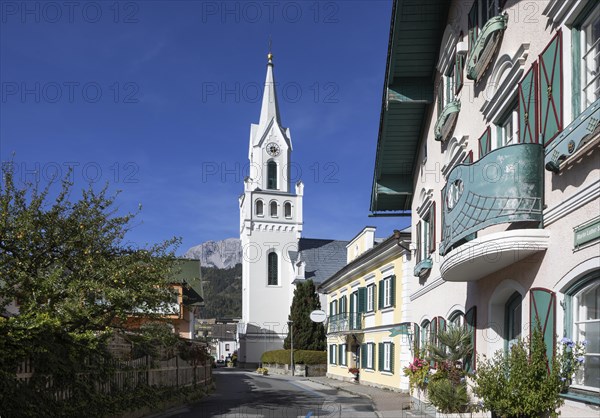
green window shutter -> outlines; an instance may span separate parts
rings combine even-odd
[[[372,349],[371,357],[371,361],[373,368],[374,371],[376,367],[376,360],[375,362],[376,356],[376,345],[373,343],[371,343]]]
[[[563,90],[562,57],[562,32],[560,29],[556,35],[539,57],[539,65],[540,87],[539,91],[540,99],[540,140],[545,146],[563,130],[563,109],[562,100]]]
[[[538,121],[537,100],[538,80],[537,76],[538,70],[538,65],[535,61],[531,68],[526,74],[518,85],[519,111],[519,143],[538,143]]]
[[[418,221],[416,227],[416,261],[418,264],[421,260],[421,244],[422,246],[421,237],[421,221]],[[381,303],[380,306],[381,308]]]
[[[336,313],[334,312],[333,311],[333,302],[332,300],[329,304],[329,313],[330,317],[334,315]]]
[[[332,364],[333,364],[333,345],[330,345],[329,348],[329,363]]]
[[[358,288],[358,313],[364,313],[366,310],[366,297],[367,297],[366,293],[366,289],[365,287],[362,287]]]
[[[437,112],[438,118],[441,114],[443,109],[444,103],[443,99],[444,95],[444,79],[443,75],[440,75],[440,76],[437,88]]]
[[[360,353],[360,364],[363,369],[367,367],[367,344],[361,344]]]
[[[373,284],[373,291],[372,289],[373,295],[373,311],[377,311],[377,303],[379,300],[377,293],[378,286],[375,284]]]
[[[542,288],[534,288],[530,290],[530,338],[534,328],[538,323],[541,328],[542,333],[546,347],[546,353],[548,361],[548,371],[550,371],[550,365],[554,356],[556,319],[556,298],[555,293],[550,290]]]
[[[390,283],[391,301],[391,306],[395,306],[395,302],[396,286],[396,276],[394,275],[392,275],[390,279]]]
[[[390,372],[393,373],[394,373],[394,369],[395,353],[395,345],[394,343],[390,343]]]
[[[479,144],[479,158],[481,158],[487,154],[491,151],[491,131],[489,126],[478,140]]]
[[[338,364],[338,361],[336,357],[337,351],[337,345],[335,344],[334,343],[332,351],[333,357],[333,364]]]
[[[454,95],[458,95],[464,83],[464,59],[465,59],[463,54],[457,54],[456,56],[454,68]],[[462,39],[462,33],[460,37]]]
[[[474,45],[478,35],[478,0],[474,0],[473,5],[470,10],[468,14],[468,41],[469,53],[471,53],[474,47]]]
[[[428,236],[429,240],[429,252],[431,253],[435,252],[436,233],[436,202],[433,202],[430,208],[429,213],[429,232]]]
[[[379,371],[383,371],[384,369],[384,356],[383,343],[378,343],[378,369]]]
[[[343,344],[339,344],[341,345],[338,345],[338,363],[341,365],[345,364],[344,363],[342,360],[343,350]]]
[[[355,299],[352,294],[350,298],[350,313],[354,313],[356,309],[355,304]]]
[[[476,362],[476,306],[474,306],[465,313],[465,326],[471,336],[471,342],[473,346],[473,351],[471,357],[465,360],[465,365],[464,369],[468,372],[475,370]]]
[[[344,295],[341,299],[340,297],[340,305],[339,310],[341,314],[345,314],[347,311],[347,296]]]
[[[378,303],[379,309],[382,309],[384,306],[384,282],[382,279],[379,283],[378,290],[379,290],[378,295]]]

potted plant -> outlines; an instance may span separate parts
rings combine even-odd
[[[348,369],[348,372],[354,375],[354,381],[357,382],[358,382],[359,378],[359,374],[360,370],[361,369],[354,367]]]
[[[481,358],[474,379],[475,385],[473,389],[474,394],[480,398],[480,410],[492,411],[493,416],[505,418],[523,417],[551,417],[555,418],[559,415],[557,411],[563,402],[560,393],[562,386],[560,378],[560,368],[555,356],[549,366],[546,354],[546,348],[539,323],[534,329],[530,339],[521,339],[510,347],[510,352],[506,353],[502,350],[497,351],[491,359]]]
[[[464,328],[452,326],[445,330],[439,331],[437,337],[439,344],[430,344],[428,348],[430,353],[429,360],[437,364],[436,372],[430,376],[428,386],[428,396],[429,400],[439,412],[447,414],[468,412],[470,408],[470,400],[468,394],[466,379],[466,373],[463,367],[463,360],[471,356],[473,349],[470,333]]]
[[[257,369],[256,372],[257,373],[261,375],[268,375],[268,369],[263,367],[261,367]]]
[[[417,353],[413,360],[413,362],[403,369],[403,374],[409,378],[409,388],[411,395],[415,389],[416,390],[418,399],[421,399],[421,393],[426,389],[429,378],[429,370],[430,366],[428,361],[423,358],[423,356]]]

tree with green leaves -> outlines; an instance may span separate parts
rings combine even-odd
[[[324,351],[326,346],[325,331],[322,323],[313,322],[310,318],[310,313],[314,310],[321,310],[321,305],[312,279],[297,284],[294,291],[294,295],[288,319],[293,321],[293,335],[294,349],[305,350],[313,350]],[[290,331],[284,341],[284,349],[291,349]]]
[[[144,248],[137,248],[126,242],[126,235],[136,214],[120,214],[114,202],[118,194],[110,195],[108,185],[97,192],[90,186],[82,192],[78,200],[71,199],[75,192],[68,175],[63,181],[42,186],[38,184],[20,183],[16,177],[13,163],[3,163],[0,192],[0,394],[0,404],[8,406],[10,398],[19,402],[15,373],[19,364],[28,358],[36,373],[30,384],[44,388],[46,384],[44,374],[52,374],[55,387],[74,382],[76,374],[85,368],[100,372],[107,359],[106,342],[115,331],[123,329],[131,315],[142,315],[147,318],[156,318],[169,307],[172,295],[168,282],[176,267],[174,250],[179,240],[173,239]]]

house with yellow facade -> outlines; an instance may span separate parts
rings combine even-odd
[[[399,390],[408,390],[408,379],[403,376],[401,365],[411,358],[410,347],[412,346],[406,334],[399,331],[407,314],[403,309],[406,304],[406,286],[405,279],[412,277],[412,264],[409,247],[410,231],[395,231],[393,235],[385,239],[375,239],[375,228],[368,226],[347,244],[347,265],[328,278],[318,287],[318,291],[326,295],[328,315],[327,331],[328,364],[327,377],[342,380],[351,380],[356,378],[350,369],[358,369],[358,381],[362,384]]]

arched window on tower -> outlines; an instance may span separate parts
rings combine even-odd
[[[292,206],[290,202],[286,202],[284,206],[284,213],[285,217],[289,219],[290,218],[292,217]]]
[[[264,205],[262,200],[257,200],[255,204],[255,212],[257,216],[263,216],[264,214]]]
[[[275,161],[271,160],[267,163],[267,189],[277,189],[277,164]]]
[[[278,257],[275,252],[271,252],[268,256],[268,286],[278,286]]]
[[[272,201],[270,204],[270,216],[273,217],[277,217],[277,213],[278,209],[277,207],[277,203],[276,201]]]

